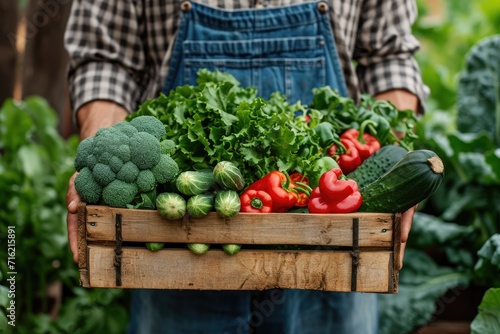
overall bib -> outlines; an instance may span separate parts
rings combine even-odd
[[[245,87],[256,87],[259,96],[267,99],[272,92],[279,91],[291,102],[311,103],[313,97],[312,88],[328,85],[347,97],[347,91],[337,54],[329,17],[329,8],[325,2],[309,2],[282,7],[238,10],[224,10],[185,1],[182,5],[182,16],[172,51],[168,70],[162,91],[166,94],[177,86],[186,84],[195,85],[198,70],[203,68],[231,73]],[[131,319],[128,334],[172,333],[177,334],[251,334],[260,333],[273,334],[327,334],[365,334],[376,333],[378,325],[377,319],[376,296],[372,294],[344,293],[289,289],[285,290],[274,289],[266,291],[187,291],[165,290],[134,290],[132,297]]]

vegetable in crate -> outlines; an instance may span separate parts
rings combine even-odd
[[[204,169],[205,170],[193,171],[187,171],[181,172],[178,176],[176,180],[176,186],[179,192],[185,195],[191,196],[192,195],[202,194],[214,189],[216,182],[212,170]]]
[[[169,220],[175,220],[183,218],[187,211],[187,207],[186,200],[180,195],[176,193],[164,192],[159,194],[156,198],[156,207],[160,215],[165,218]]]
[[[241,207],[241,212],[258,213],[268,213],[272,212],[272,205],[273,203],[271,195],[264,191],[260,190],[249,189],[244,192],[240,197]]]
[[[226,189],[237,191],[242,190],[244,186],[244,182],[243,177],[240,171],[236,165],[231,162],[227,161],[221,161],[214,167],[213,172],[214,177],[216,182],[222,187]]]
[[[395,165],[386,173],[373,182],[360,189],[363,199],[363,204],[359,211],[370,212],[404,212],[432,195],[440,185],[444,176],[444,166],[442,161],[433,151],[421,149],[409,152]]]
[[[359,154],[362,162],[365,160],[382,147],[376,137],[368,133],[364,133],[363,130],[360,131],[356,129],[349,129],[344,131],[340,137],[341,139],[344,138],[351,140],[356,148]]]
[[[318,186],[321,175],[326,172],[334,168],[339,168],[338,164],[332,157],[328,156],[324,156],[314,162],[313,166],[307,175],[309,180],[310,187],[314,188]]]
[[[198,255],[202,255],[206,253],[207,253],[210,248],[210,244],[198,243],[189,243],[191,244],[187,244],[188,249],[194,254]]]
[[[357,149],[355,144],[350,140],[346,138],[341,138],[340,141],[343,147],[335,144],[333,145],[327,150],[327,154],[332,157],[336,160],[343,173],[347,174],[355,170],[362,162],[361,157]]]
[[[297,193],[297,201],[295,205],[297,207],[307,207],[308,205],[310,195],[312,190],[309,185],[309,181],[307,177],[300,173],[296,172],[289,175],[290,181],[290,187],[292,190],[297,189],[301,189]]]
[[[134,200],[137,194],[148,192],[154,189],[157,185],[174,179],[179,170],[178,165],[170,156],[162,153],[160,141],[166,132],[163,123],[154,117],[150,116],[140,116],[128,122],[121,122],[109,127],[98,130],[96,134],[83,140],[79,145],[75,159],[75,168],[79,172],[75,179],[75,188],[84,202],[91,203],[103,203],[113,207],[125,207]]]
[[[207,215],[211,212],[214,207],[214,194],[200,194],[196,195],[190,197],[187,201],[187,212],[190,216],[195,217],[203,217]]]
[[[233,217],[237,215],[241,208],[241,204],[240,199],[237,192],[232,190],[222,190],[218,191],[215,198],[214,207],[217,213],[223,218],[229,218]]]
[[[310,213],[347,213],[356,212],[360,207],[363,201],[361,194],[355,181],[351,179],[347,179],[343,174],[341,168],[335,168],[321,175],[319,186],[313,189],[309,202],[308,208]]]
[[[363,161],[361,165],[352,172],[346,175],[347,177],[356,181],[360,189],[376,180],[401,160],[408,151],[402,147],[397,145],[388,145],[382,147],[372,155],[364,161]]]
[[[262,178],[256,181],[247,187],[246,191],[253,190],[262,190],[271,196],[272,200],[272,212],[281,213],[293,208],[297,204],[299,191],[308,191],[307,187],[295,186],[291,187],[291,182],[289,176],[283,172],[279,171],[272,171]]]
[[[241,249],[241,245],[237,244],[223,244],[222,247],[225,253],[229,255],[233,255],[237,254],[240,250]]]
[[[147,242],[146,244],[146,248],[151,251],[155,252],[160,250],[164,248],[165,244],[161,242]]]

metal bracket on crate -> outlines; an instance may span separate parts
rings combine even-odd
[[[115,236],[116,244],[114,261],[116,280],[116,286],[120,286],[122,285],[121,276],[121,271],[122,249],[122,215],[121,213],[117,213],[115,219],[115,230],[116,238]]]
[[[350,252],[352,261],[351,274],[351,291],[357,291],[357,270],[359,262],[359,218],[354,216],[353,221],[353,229],[352,251]]]

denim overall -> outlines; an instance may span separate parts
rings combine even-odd
[[[312,88],[329,85],[346,97],[347,91],[337,54],[328,14],[328,5],[324,2],[312,2],[273,8],[234,10],[222,10],[195,3],[184,2],[181,7],[183,11],[177,37],[174,44],[168,71],[163,90],[166,94],[177,86],[187,84],[194,85],[198,70],[204,68],[229,72],[245,87],[254,86],[262,98],[268,98],[272,92],[279,91],[286,95],[290,102],[300,101],[305,105],[312,101]],[[377,317],[376,296],[372,294],[323,292],[313,290],[274,289],[265,291],[220,291],[134,290],[132,297],[131,318],[128,334],[172,333],[177,334],[263,334],[324,334],[365,334],[376,333],[378,325]]]

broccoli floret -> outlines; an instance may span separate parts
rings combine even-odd
[[[92,174],[94,178],[94,180],[102,186],[106,186],[116,178],[116,175],[112,170],[110,166],[102,163],[97,163],[92,170]]]
[[[116,156],[114,156],[110,159],[109,164],[109,165],[111,169],[114,173],[118,173],[122,167],[123,167],[124,163],[121,159]]]
[[[138,130],[128,122],[127,121],[123,121],[118,123],[117,123],[112,127],[123,133],[129,137],[138,132]]]
[[[126,207],[127,204],[133,201],[138,191],[138,186],[134,183],[129,183],[116,179],[103,188],[102,193],[102,198],[104,203],[112,207]]]
[[[74,164],[76,170],[79,171],[83,168],[88,166],[88,164],[87,157],[91,156],[93,152],[94,144],[94,137],[89,137],[81,141],[78,147],[76,156]]]
[[[169,139],[166,139],[162,141],[161,140],[160,144],[162,151],[163,154],[167,154],[171,156],[175,153],[176,149],[176,145],[174,141]]]
[[[91,203],[98,203],[100,199],[102,192],[102,187],[95,181],[93,177],[92,172],[88,167],[85,167],[80,170],[74,181],[75,188],[84,202]]]
[[[139,174],[139,168],[132,162],[130,161],[125,163],[117,174],[116,178],[125,182],[131,183],[135,182],[136,179]]]
[[[136,183],[140,192],[146,192],[150,191],[155,187],[157,183],[154,175],[152,171],[148,169],[148,170],[141,170],[137,178]]]
[[[139,132],[130,137],[130,149],[131,157],[130,161],[134,162],[140,170],[150,169],[158,163],[160,159],[161,151],[160,142],[152,135],[146,132]]]
[[[139,116],[132,119],[129,123],[133,126],[140,132],[146,132],[154,136],[157,140],[161,140],[162,137],[166,134],[166,130],[164,124],[160,120],[155,117],[149,116]]]
[[[157,182],[160,183],[164,183],[173,180],[179,171],[179,168],[177,164],[170,156],[166,154],[162,154],[160,157],[160,161],[151,170],[153,173]]]

